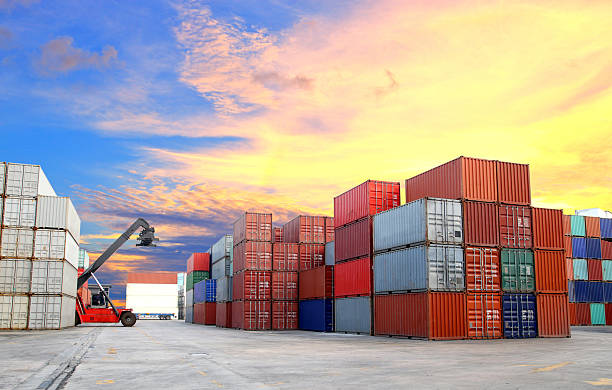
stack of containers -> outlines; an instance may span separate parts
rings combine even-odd
[[[299,329],[313,331],[330,332],[334,332],[334,312],[333,287],[334,289],[333,270],[335,260],[334,245],[334,241],[325,243],[325,255],[324,266],[319,267],[299,272]]]
[[[177,318],[180,320],[185,320],[185,287],[186,273],[181,272],[177,274],[177,284],[178,296],[177,300],[178,308],[178,314]]]
[[[273,230],[273,243],[280,243],[284,242],[283,232],[283,228],[281,227],[274,227]]]
[[[74,325],[75,317],[76,284],[79,256],[80,220],[69,198],[57,197],[40,166],[23,164],[0,163],[0,208],[2,228],[0,234],[0,328],[9,329],[57,329]]]
[[[334,305],[335,331],[372,334],[372,297],[373,293],[372,284],[372,216],[378,213],[400,205],[400,184],[396,182],[390,182],[369,180],[334,198],[334,212],[335,236],[334,249],[335,255],[334,278]]]
[[[216,297],[217,279],[206,279],[194,284],[193,292],[194,307],[193,312],[193,323],[205,325],[216,325]]]
[[[77,275],[80,276],[89,266],[90,259],[88,253],[85,249],[81,248],[79,250],[79,257],[78,262]],[[77,290],[77,295],[81,297],[84,305],[87,306],[91,304],[91,293],[88,287],[88,282],[85,282],[82,287]]]
[[[234,271],[232,283],[232,313],[231,317],[232,327],[247,330],[267,330],[271,329],[272,235],[272,214],[262,213],[244,212],[233,224],[233,267]]]
[[[194,323],[194,284],[209,278],[210,264],[210,253],[206,252],[202,253],[192,253],[187,261],[186,289],[185,302],[185,322],[190,323]]]
[[[216,325],[220,327],[231,327],[232,284],[233,264],[233,236],[230,234],[226,234],[217,241],[211,248],[211,257],[212,263],[211,278],[217,280],[216,293]]]

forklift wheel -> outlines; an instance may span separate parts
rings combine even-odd
[[[123,326],[126,327],[131,327],[135,324],[136,320],[136,316],[131,312],[127,312],[122,315],[120,320]]]

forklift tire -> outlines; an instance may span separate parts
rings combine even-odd
[[[133,313],[129,312],[125,312],[127,313],[123,313],[120,320],[123,326],[126,327],[131,327],[135,324],[136,320],[136,316]]]

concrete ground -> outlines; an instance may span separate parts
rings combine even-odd
[[[467,388],[536,388],[540,389],[612,387],[612,327],[572,328],[572,339],[546,339],[432,342],[392,338],[296,331],[286,332],[251,332],[188,324],[181,321],[140,320],[132,329],[113,325],[101,326],[84,326],[58,331],[0,331],[0,389],[88,389],[92,388],[157,389],[352,389],[439,388],[444,389]]]

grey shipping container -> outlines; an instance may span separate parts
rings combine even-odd
[[[442,244],[452,244],[459,245],[463,243],[463,227],[462,206],[460,201],[436,198],[425,198],[376,214],[373,218],[373,248],[375,252],[426,242]]]
[[[30,307],[28,327],[31,329],[59,329],[69,327],[75,325],[75,310],[76,298],[65,295],[32,295],[30,298]]]
[[[72,265],[66,261],[46,260],[36,260],[32,262],[32,274],[31,293],[36,294],[63,294],[76,297],[77,287],[77,269]]]
[[[31,284],[32,262],[31,260],[23,259],[2,259],[0,262],[0,293],[5,294],[25,294],[30,293]]]
[[[193,306],[186,306],[185,309],[185,322],[188,323],[193,323]]]
[[[228,256],[231,263],[233,256],[233,237],[231,234],[227,234],[217,241],[211,248],[211,260],[213,263],[221,260]]]
[[[0,295],[0,329],[26,329],[28,325],[29,299],[29,296],[25,295]],[[74,314],[75,306],[73,306],[72,311],[73,320],[74,318]]]
[[[37,165],[23,164],[7,163],[6,186],[6,196],[35,197],[39,195],[56,196],[55,192],[45,175],[42,169]]]
[[[217,280],[217,302],[232,302],[232,277],[224,277]]]
[[[369,296],[362,297],[357,297],[341,298],[335,299],[335,328],[336,332],[340,332],[361,333],[370,334],[371,330],[371,300]]]
[[[186,294],[186,298],[185,303],[186,307],[193,307],[194,303],[194,294],[193,289],[189,289],[191,290],[187,290]]]
[[[334,265],[335,263],[335,241],[332,241],[325,244],[325,257],[324,262],[325,260],[325,265]]]
[[[34,246],[34,230],[30,228],[3,228],[1,233],[0,250],[0,256],[8,258],[30,258],[33,256]]]
[[[0,195],[4,195],[5,191],[4,185],[5,181],[6,168],[6,164],[4,162],[0,162]],[[0,205],[0,216],[2,211]]]
[[[8,227],[25,227],[32,228],[35,226],[37,205],[37,200],[34,198],[10,197],[4,200],[4,217],[2,223],[3,226]]]
[[[399,291],[464,291],[465,287],[464,276],[464,253],[462,247],[449,245],[421,245],[378,254],[374,256],[374,287],[376,293]]]
[[[229,257],[223,257],[222,260],[212,263],[211,279],[218,279],[222,278],[226,276],[232,276],[232,265],[231,261]]]

